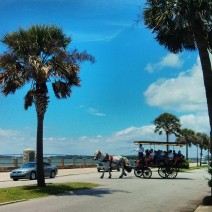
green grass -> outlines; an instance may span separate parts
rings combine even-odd
[[[21,186],[17,187],[5,188],[0,188],[0,203],[22,200],[27,200],[35,198],[45,197],[51,195],[56,195],[61,194],[80,189],[86,189],[93,188],[98,186],[98,184],[89,183],[77,182],[69,182],[71,183],[52,184],[48,184],[43,188],[37,187],[37,185]]]
[[[200,169],[204,168],[208,168],[208,165],[204,165],[200,166],[197,166],[189,167],[189,169],[180,168],[180,172],[186,172],[192,170]]]

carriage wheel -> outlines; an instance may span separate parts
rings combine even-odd
[[[166,169],[166,167],[159,167],[158,169],[158,173],[161,178],[167,178]]]
[[[166,170],[167,178],[173,179],[176,178],[177,174],[178,174],[178,170],[175,168],[169,167],[168,166]]]
[[[152,172],[150,168],[147,167],[143,169],[143,177],[146,178],[150,178],[152,176]]]
[[[137,177],[141,177],[143,173],[142,174],[142,170],[138,169],[134,169],[134,175]]]

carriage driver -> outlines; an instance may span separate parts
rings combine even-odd
[[[143,144],[139,144],[138,148],[137,148],[133,151],[137,151],[138,153],[139,160],[143,160],[143,157],[144,149],[142,145]]]

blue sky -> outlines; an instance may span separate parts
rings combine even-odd
[[[57,100],[50,91],[50,102],[45,116],[44,127],[44,154],[73,154],[92,155],[98,149],[111,154],[127,155],[136,154],[132,151],[135,147],[132,141],[141,140],[148,140],[165,141],[165,136],[160,136],[154,133],[154,126],[152,122],[156,117],[165,112],[171,113],[177,116],[180,120],[183,128],[187,127],[200,132],[209,132],[209,125],[204,87],[202,77],[201,66],[197,52],[186,52],[176,55],[170,53],[154,39],[154,35],[142,24],[135,26],[135,21],[145,1],[141,0],[80,0],[0,0],[0,36],[10,32],[16,31],[19,27],[26,28],[33,24],[53,24],[62,28],[65,34],[72,38],[70,49],[76,48],[80,51],[85,50],[94,56],[97,61],[93,64],[87,63],[81,64],[81,87],[74,88],[71,98],[64,100]],[[15,94],[7,97],[0,95],[0,154],[21,154],[24,149],[30,148],[35,149],[36,141],[36,115],[34,106],[27,111],[23,107],[27,86]],[[193,148],[189,156],[196,156],[196,148]],[[1,43],[0,52],[4,52],[5,48]],[[175,141],[174,136],[170,140]],[[184,147],[180,150],[184,153]]]

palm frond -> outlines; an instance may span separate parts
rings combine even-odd
[[[8,51],[0,56],[0,75],[1,91],[6,95],[13,93],[30,81],[36,85],[35,90],[40,92],[44,92],[45,96],[48,89],[40,89],[40,85],[44,86],[49,82],[53,81],[53,88],[57,98],[68,98],[71,94],[71,87],[80,85],[79,73],[80,69],[79,63],[85,61],[94,62],[94,57],[90,55],[85,51],[79,53],[76,49],[72,51],[68,52],[66,48],[71,43],[71,38],[66,36],[62,31],[62,29],[53,25],[48,26],[44,25],[33,25],[28,29],[20,28],[17,32],[9,33],[3,37],[2,42],[7,45]],[[25,98],[25,109],[32,105],[32,99],[31,92],[28,92]]]
[[[69,86],[70,85],[61,81],[56,81],[58,82],[52,83],[52,85],[55,95],[58,99],[65,98],[69,97],[71,94],[71,87]]]
[[[195,0],[197,1],[189,0],[180,0],[182,1],[172,0],[165,1],[157,0],[147,0],[146,7],[143,12],[144,18],[144,24],[156,34],[156,39],[160,44],[164,46],[170,51],[174,53],[178,53],[185,49],[190,50],[194,50],[197,48],[195,34],[195,26],[198,21],[198,26],[202,27],[197,30],[201,30],[204,35],[205,40],[208,44],[208,50],[211,51],[211,21],[212,5],[211,0]]]
[[[24,101],[24,109],[27,110],[28,108],[28,107],[32,106],[33,102],[33,100],[35,92],[34,90],[29,90],[25,96]]]

